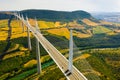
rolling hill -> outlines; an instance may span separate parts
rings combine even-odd
[[[35,18],[35,17],[41,20],[45,20],[60,21],[69,21],[77,19],[89,18],[92,17],[90,14],[84,11],[77,11],[69,12],[65,11],[67,12],[63,11],[59,11],[45,10],[24,10],[20,12],[21,14],[26,15],[30,18]]]
[[[36,18],[41,20],[56,21],[70,21],[78,19],[88,18],[92,18],[92,16],[87,12],[79,10],[81,11],[74,11],[70,12],[64,11],[60,11],[46,10],[39,10],[32,9],[28,10],[18,11],[21,15],[22,13],[24,17],[28,16],[30,18],[34,19],[36,16]],[[10,12],[6,11],[8,12],[0,12],[0,19],[7,19],[11,16],[8,14],[5,13],[14,12],[18,12],[16,11],[8,11]]]

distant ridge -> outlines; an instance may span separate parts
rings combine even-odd
[[[77,19],[76,20],[78,19],[89,18],[93,17],[90,15],[92,14],[90,14],[87,12],[81,10],[77,11],[67,12],[69,11],[59,11],[47,10],[42,10],[30,9],[28,10],[24,10],[19,12],[25,16],[28,16],[30,18],[35,18],[36,17],[38,19],[44,20],[57,21],[55,20],[62,21],[69,21]],[[5,14],[2,13],[4,12],[0,12],[0,19],[5,19],[9,18],[9,16]]]
[[[39,19],[48,20],[52,20],[52,21],[56,20],[54,21],[59,20],[63,20],[61,21],[66,20],[70,20],[79,19],[88,18],[92,17],[90,14],[84,11],[79,10],[81,11],[74,11],[70,12],[64,11],[60,11],[46,10],[37,10],[31,9],[33,10],[24,10],[20,12],[23,13],[23,14],[28,16],[30,18],[35,18],[35,17]]]
[[[0,20],[3,19],[9,19],[10,17],[10,15],[5,14],[6,11],[2,12],[0,12]]]

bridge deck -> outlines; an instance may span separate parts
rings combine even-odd
[[[26,21],[20,17],[16,15],[14,16],[17,16],[22,22],[23,20],[23,22],[30,30],[33,34],[38,40],[42,45],[51,57],[60,69],[66,77],[68,80],[87,80],[81,72],[73,66],[72,65],[73,69],[72,67],[72,72],[71,74],[68,70],[68,60],[54,47],[41,33],[37,31],[36,33],[36,29],[33,27],[28,23],[26,22],[28,21]]]

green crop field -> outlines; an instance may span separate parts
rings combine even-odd
[[[93,34],[97,34],[108,33],[112,32],[110,29],[106,28],[103,26],[98,26],[94,28],[93,29]]]

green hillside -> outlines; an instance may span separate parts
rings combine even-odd
[[[76,19],[91,18],[92,16],[87,12],[81,10],[79,11],[74,11],[70,12],[66,11],[59,11],[47,10],[43,10],[32,9],[28,10],[18,11],[20,13],[24,15],[24,17],[28,16],[29,18],[33,18],[33,20],[36,16],[36,18],[42,20],[57,21],[71,21]],[[9,17],[9,15],[5,14],[9,12],[0,12],[0,19],[8,19]],[[9,11],[12,12],[16,12],[14,11]]]
[[[76,19],[91,18],[92,16],[88,13],[84,11],[77,11],[69,12],[65,11],[67,12],[63,11],[59,11],[45,10],[24,10],[19,12],[22,13],[23,15],[27,15],[29,18],[33,18],[37,17],[35,18],[43,20],[58,21],[71,21]]]
[[[111,32],[113,31],[108,28],[103,27],[105,26],[95,26],[97,27],[93,28],[93,34],[102,34]]]

